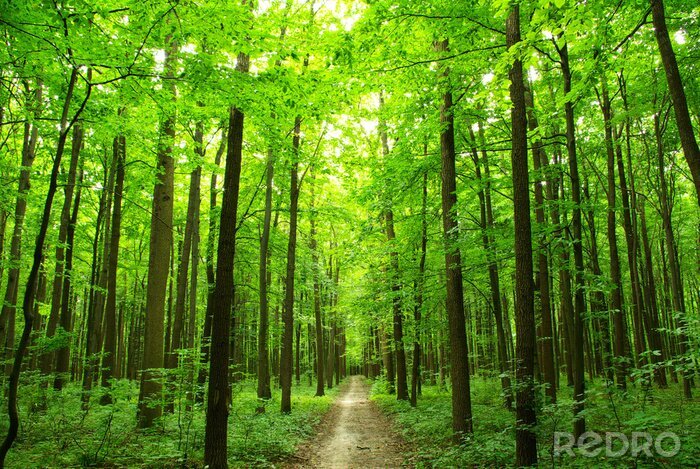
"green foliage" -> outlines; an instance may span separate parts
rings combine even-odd
[[[165,415],[154,428],[144,431],[137,431],[135,418],[137,407],[138,383],[115,379],[112,388],[113,404],[99,405],[100,397],[104,390],[99,388],[92,392],[89,408],[85,411],[81,407],[82,389],[77,385],[70,385],[60,393],[39,386],[40,376],[26,373],[21,391],[20,408],[23,431],[7,461],[8,467],[202,467],[204,432],[204,410],[200,404],[188,409],[185,405],[176,405],[174,413]],[[287,416],[279,413],[279,391],[273,391],[273,399],[262,403],[256,397],[255,382],[234,383],[233,400],[229,429],[229,461],[236,466],[267,465],[293,454],[297,445],[311,435],[315,426],[333,402],[337,389],[329,390],[323,398],[314,397],[315,386],[294,386],[293,412]],[[4,431],[8,422],[4,416],[0,423],[0,431]],[[261,404],[266,408],[264,414],[257,411]]]
[[[621,458],[605,458],[604,453],[594,458],[564,456],[555,458],[552,451],[554,431],[571,431],[571,408],[573,402],[570,389],[560,389],[558,404],[545,406],[540,409],[537,428],[540,462],[558,467],[670,467],[693,466],[700,463],[700,403],[683,401],[681,387],[675,384],[664,390],[650,389],[638,386],[623,394],[605,387],[602,382],[588,382],[586,405],[587,430],[599,432],[621,432],[627,434],[646,431],[655,436],[665,431],[676,432],[682,441],[679,455],[667,460],[661,457],[646,460],[643,454],[636,458],[629,454]],[[381,379],[375,382],[372,389],[372,399],[386,413],[392,417],[398,430],[414,448],[410,456],[417,467],[506,467],[514,464],[514,415],[504,408],[498,395],[500,390],[498,380],[475,378],[472,382],[472,400],[474,419],[474,434],[469,436],[459,445],[453,445],[451,439],[451,394],[434,386],[423,386],[423,392],[416,409],[386,393]]]

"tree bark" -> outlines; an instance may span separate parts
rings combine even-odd
[[[260,241],[259,268],[259,312],[258,337],[257,398],[262,399],[271,399],[269,353],[268,341],[269,335],[269,321],[268,288],[270,281],[268,270],[270,257],[269,249],[272,203],[272,191],[274,172],[274,154],[271,147],[267,153],[266,170],[266,185],[263,229]]]
[[[585,394],[585,383],[584,356],[583,352],[584,342],[583,332],[584,326],[583,315],[585,314],[583,253],[582,236],[581,194],[575,133],[574,104],[570,99],[565,102],[565,110],[567,149],[573,206],[572,221],[573,232],[572,236],[574,259],[574,283],[575,287],[574,298],[574,308],[571,320],[571,334],[570,341],[572,356],[573,389],[574,403],[573,410],[574,414],[573,431],[574,437],[577,438],[585,432],[585,419],[583,415]],[[566,44],[558,49],[564,81],[564,92],[567,96],[571,93],[572,79],[568,54],[568,47]]]
[[[618,388],[625,390],[627,372],[625,364],[625,354],[624,337],[625,337],[623,300],[622,295],[622,284],[616,230],[616,196],[615,159],[612,126],[612,112],[607,85],[605,77],[603,77],[602,92],[602,109],[605,127],[605,139],[607,159],[607,237],[610,254],[610,280],[612,284],[610,307],[613,320],[613,327],[615,336],[614,347],[615,363],[614,367]]]
[[[663,0],[650,0],[653,23],[656,38],[665,71],[670,93],[673,101],[677,126],[684,154],[692,175],[699,203],[700,205],[700,149],[696,140],[679,69],[666,24]]]
[[[312,257],[313,279],[314,307],[315,328],[316,340],[316,362],[317,386],[315,396],[325,396],[324,385],[324,370],[323,357],[324,357],[322,316],[321,305],[320,278],[320,273],[319,256],[316,237],[316,213],[314,205],[315,201],[315,180],[312,178],[311,195],[310,218],[310,248]]]
[[[231,312],[234,295],[234,263],[238,201],[239,196],[244,120],[244,113],[233,105],[229,111],[228,146],[225,171],[217,255],[216,281],[211,299],[212,309],[211,348],[205,435],[205,463],[213,469],[227,468],[227,436],[230,392],[229,379],[229,344],[231,328]],[[236,69],[239,73],[248,73],[249,57],[243,53],[239,53]]]
[[[521,59],[516,58],[509,72],[510,82],[512,145],[511,157],[512,167],[516,266],[515,283],[516,359],[516,466],[531,466],[537,464],[537,441],[533,427],[536,423],[536,413],[534,405],[534,365],[536,346],[536,338],[534,305],[533,265],[529,191],[527,131],[525,92]],[[519,5],[512,6],[506,24],[506,41],[509,49],[520,43],[520,16]]]
[[[284,306],[282,318],[283,322],[283,334],[280,367],[280,383],[282,391],[281,406],[281,413],[291,413],[291,391],[292,381],[294,318],[293,310],[294,306],[294,295],[296,260],[296,248],[299,192],[298,166],[300,139],[301,116],[296,116],[293,133],[293,152],[290,173],[290,212],[286,275],[285,282],[285,293]]]
[[[448,85],[450,71],[445,71],[443,85],[449,90],[444,92],[440,112],[441,131],[440,136],[442,172],[442,208],[443,230],[445,239],[446,297],[446,309],[448,321],[452,386],[452,424],[455,442],[460,442],[464,434],[473,432],[468,358],[469,354],[466,337],[466,331],[460,250],[457,244],[458,238],[458,224],[456,210],[457,201],[456,186],[454,123],[452,94]],[[441,52],[448,52],[448,40],[446,39],[436,44],[436,49]]]
[[[73,66],[62,111],[58,141],[52,167],[44,205],[40,221],[39,231],[35,240],[32,265],[28,276],[23,298],[22,307],[24,319],[24,325],[9,375],[7,403],[9,424],[6,436],[0,447],[0,467],[4,467],[6,455],[16,439],[19,427],[19,418],[17,405],[19,378],[23,360],[30,338],[34,318],[33,309],[38,276],[44,253],[44,245],[49,225],[53,200],[56,192],[60,167],[69,131],[85,108],[91,93],[91,85],[87,86],[85,97],[71,120],[67,119],[78,74],[78,70]]]
[[[113,147],[114,147],[113,156],[116,160],[116,176],[114,188],[114,192],[108,265],[107,299],[105,307],[104,336],[104,348],[102,362],[102,386],[106,388],[111,387],[111,380],[115,372],[117,353],[117,276],[120,238],[121,232],[121,218],[125,171],[126,138],[122,135],[118,135],[114,140]],[[107,391],[102,397],[100,403],[104,405],[112,403],[112,395]]]
[[[173,143],[175,135],[175,125],[176,119],[174,105],[176,98],[175,85],[172,84],[169,93],[173,108],[169,109],[162,124],[157,155],[157,173],[152,206],[149,259],[146,298],[146,310],[141,380],[138,404],[138,424],[140,428],[147,428],[152,426],[155,419],[161,416],[162,409],[159,403],[162,386],[160,375],[155,371],[164,367],[164,322],[166,294],[171,255],[172,235],[174,175]],[[166,53],[165,64],[166,73],[172,77],[175,64],[176,41],[171,36],[166,39],[169,49]]]
[[[19,288],[22,239],[27,203],[27,196],[29,192],[31,168],[36,155],[36,146],[38,138],[38,129],[35,123],[28,121],[24,123],[24,133],[18,193],[16,200],[14,212],[14,224],[9,253],[9,269],[5,295],[0,316],[0,344],[3,360],[10,360],[13,351],[15,335],[14,328],[17,300]],[[27,108],[32,109],[34,120],[39,117],[43,108],[42,104],[43,88],[42,82],[38,79],[35,89],[31,92],[32,96],[28,97]],[[29,84],[25,82],[26,94],[30,95]]]
[[[421,208],[421,242],[418,279],[416,283],[416,302],[414,308],[415,336],[414,341],[412,371],[410,403],[412,407],[416,407],[421,377],[421,367],[420,363],[421,355],[421,332],[422,324],[421,319],[425,281],[425,267],[427,255],[427,208],[428,186],[428,174],[426,170],[423,175],[422,199]],[[424,147],[424,153],[427,153],[427,143]]]
[[[210,184],[209,225],[206,249],[206,274],[208,289],[207,302],[201,342],[201,347],[200,354],[201,358],[197,381],[199,387],[195,397],[196,402],[203,402],[204,394],[202,391],[206,383],[210,352],[212,312],[213,303],[211,298],[214,290],[215,280],[214,250],[216,242],[216,234],[217,222],[216,218],[217,198],[217,173],[216,170],[211,173]],[[221,142],[215,156],[215,167],[219,167],[223,153],[226,149],[228,140],[226,130],[222,135]]]
[[[495,240],[493,232],[495,228],[493,210],[491,199],[490,172],[487,150],[482,150],[480,160],[476,144],[476,139],[472,128],[470,126],[469,130],[472,143],[472,157],[474,161],[476,177],[481,183],[478,193],[480,204],[480,218],[482,234],[482,242],[487,258],[491,299],[491,308],[495,321],[497,339],[498,361],[498,367],[501,378],[501,385],[504,396],[504,404],[507,409],[512,409],[512,396],[508,362],[508,358],[503,319],[502,307],[500,299],[500,286],[498,266],[495,253]],[[485,144],[483,133],[483,127],[479,123],[479,133],[482,145]],[[483,176],[481,170],[482,164],[484,169]]]
[[[678,323],[680,330],[678,337],[680,360],[684,367],[683,378],[684,395],[686,399],[692,399],[692,388],[691,383],[693,372],[689,369],[690,361],[686,356],[688,345],[688,338],[685,331],[687,326],[685,320],[686,316],[684,293],[680,270],[677,248],[673,231],[672,218],[672,206],[669,197],[665,171],[666,171],[662,132],[659,112],[654,115],[654,126],[657,143],[657,165],[659,173],[659,192],[663,230],[665,239],[670,277],[672,303],[674,312],[678,317]]]
[[[72,201],[78,167],[80,152],[83,142],[83,132],[80,125],[76,124],[73,128],[73,135],[71,145],[71,156],[64,193],[64,199],[60,219],[58,238],[55,257],[56,263],[52,287],[51,306],[49,317],[46,326],[46,338],[51,339],[55,335],[60,313],[63,285],[66,274],[65,267],[65,247],[70,219]],[[45,375],[51,372],[54,356],[53,352],[43,353],[41,360],[41,372]],[[43,381],[42,385],[47,384]]]
[[[550,282],[549,258],[548,245],[549,241],[546,231],[545,200],[543,185],[547,178],[546,173],[548,165],[547,157],[543,149],[541,140],[537,138],[533,144],[532,149],[533,168],[540,173],[534,185],[536,223],[539,225],[538,276],[541,311],[541,342],[542,356],[540,357],[544,380],[547,385],[545,392],[551,404],[557,402],[557,371],[555,366],[554,343],[554,336]],[[534,92],[525,84],[525,96],[527,111],[526,115],[529,131],[534,132],[538,129],[539,125],[534,108]]]

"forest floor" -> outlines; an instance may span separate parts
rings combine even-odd
[[[362,376],[353,376],[344,382],[333,407],[324,418],[318,428],[317,435],[301,445],[296,455],[288,461],[286,467],[295,468],[314,467],[343,468],[404,467],[404,448],[406,444],[400,435],[395,433],[389,420],[369,398],[370,386]]]

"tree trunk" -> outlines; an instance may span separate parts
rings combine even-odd
[[[212,309],[213,304],[211,298],[214,290],[215,280],[214,248],[216,243],[216,229],[217,225],[215,209],[217,205],[217,171],[212,171],[210,182],[209,226],[206,250],[206,274],[208,289],[207,302],[201,344],[200,357],[201,355],[200,366],[197,381],[199,389],[195,396],[196,402],[203,402],[204,396],[202,391],[206,383],[210,352]],[[221,138],[221,142],[215,156],[215,165],[218,169],[224,151],[226,150],[228,140],[226,131],[224,131]]]
[[[205,464],[214,469],[227,468],[227,436],[230,392],[229,379],[229,343],[231,328],[231,312],[234,294],[234,263],[237,215],[242,155],[244,116],[242,111],[232,106],[229,111],[228,145],[220,221],[220,232],[217,253],[216,281],[211,299],[212,309],[211,346],[205,437]],[[236,70],[240,73],[247,73],[249,66],[249,56],[239,52]]]
[[[542,355],[540,359],[545,382],[547,386],[545,392],[551,403],[556,403],[557,383],[557,375],[554,357],[554,331],[553,327],[548,247],[549,239],[546,233],[545,200],[543,184],[546,180],[546,172],[548,165],[547,157],[542,147],[541,141],[538,137],[534,143],[532,149],[533,168],[541,173],[534,185],[536,221],[539,227],[538,274],[542,326],[541,327],[541,341]],[[538,129],[539,125],[534,109],[534,92],[526,86],[525,91],[525,97],[527,109],[527,118],[529,131],[534,132]]]
[[[677,250],[673,229],[671,212],[672,206],[668,194],[663,138],[659,113],[654,114],[654,126],[657,143],[657,165],[659,172],[659,194],[663,229],[666,245],[670,278],[672,304],[674,312],[678,317],[678,325],[681,331],[678,337],[680,359],[684,366],[683,379],[684,396],[688,399],[692,399],[692,391],[691,387],[692,371],[688,369],[690,365],[689,360],[686,356],[688,340],[686,333],[686,316],[684,295]]]
[[[440,134],[442,173],[442,208],[443,230],[445,239],[446,295],[446,310],[448,321],[452,386],[452,424],[455,442],[460,442],[464,434],[473,432],[468,358],[469,354],[467,346],[460,250],[457,244],[458,234],[455,156],[454,123],[452,95],[451,90],[443,93],[443,101],[440,108],[440,116],[441,130]],[[448,40],[446,39],[436,44],[436,49],[441,52],[448,52]],[[448,89],[449,71],[445,71],[442,85]]]
[[[506,341],[503,323],[503,316],[500,298],[500,286],[498,266],[495,252],[494,217],[491,199],[490,180],[490,171],[487,151],[483,150],[479,159],[475,136],[471,126],[469,130],[471,139],[473,143],[472,150],[472,156],[475,166],[476,178],[482,182],[478,194],[480,205],[480,218],[482,234],[482,241],[487,259],[489,275],[489,283],[491,295],[491,308],[495,320],[497,340],[498,358],[498,368],[501,379],[501,385],[504,396],[504,404],[507,409],[512,409],[512,398],[510,378],[508,374],[509,368]],[[482,145],[485,144],[482,125],[479,123],[479,133]],[[483,178],[481,170],[482,164],[484,168]]]
[[[88,102],[92,87],[88,85],[84,99],[72,119],[68,122],[68,115],[78,74],[75,66],[71,72],[68,88],[64,102],[61,118],[58,142],[54,158],[38,233],[34,245],[33,259],[23,297],[22,308],[24,319],[24,325],[9,376],[7,404],[9,425],[6,436],[0,447],[0,467],[4,467],[6,455],[16,439],[19,427],[19,418],[17,405],[19,378],[23,360],[29,341],[34,318],[33,309],[39,271],[44,255],[44,245],[49,225],[53,200],[57,189],[60,166],[70,128],[74,125]]]
[[[54,337],[59,319],[61,304],[63,283],[66,275],[65,266],[65,248],[68,226],[70,222],[72,200],[74,191],[80,153],[83,142],[83,132],[80,125],[76,124],[73,128],[73,135],[71,145],[71,157],[66,184],[64,188],[64,199],[60,219],[58,238],[55,257],[56,263],[53,281],[50,312],[46,327],[46,338],[50,339]],[[41,356],[41,371],[45,376],[52,371],[54,352],[47,352]],[[42,382],[43,386],[47,382]]]
[[[696,140],[680,73],[668,32],[666,24],[663,0],[650,0],[654,30],[665,71],[670,93],[673,101],[677,126],[684,154],[689,167],[695,186],[699,205],[700,203],[700,149]]]
[[[315,396],[325,396],[324,385],[324,370],[323,357],[324,357],[322,316],[321,305],[320,278],[320,273],[319,256],[316,237],[316,213],[314,205],[315,201],[315,178],[312,179],[311,194],[310,219],[310,248],[312,256],[313,282],[314,304],[315,331],[316,337],[316,361],[317,387]]]
[[[511,162],[512,166],[516,268],[515,272],[515,315],[517,339],[516,348],[516,466],[531,466],[537,464],[537,441],[533,427],[536,423],[536,417],[534,393],[534,365],[536,346],[532,247],[529,192],[527,130],[525,92],[521,59],[516,58],[509,72],[510,84],[512,140]],[[513,5],[506,23],[506,41],[509,49],[520,43],[520,15],[519,6]]]
[[[258,337],[257,398],[262,399],[271,399],[269,353],[268,343],[269,333],[269,321],[268,288],[270,281],[268,270],[270,258],[269,247],[272,204],[272,190],[274,171],[274,154],[271,147],[267,153],[266,170],[266,185],[263,229],[260,241],[259,268],[259,312]]]
[[[172,235],[174,174],[173,143],[175,135],[176,118],[174,109],[170,109],[162,124],[157,155],[157,175],[154,191],[152,206],[148,271],[148,279],[146,295],[146,310],[141,380],[138,404],[138,424],[140,428],[147,428],[152,426],[155,419],[161,416],[162,410],[160,403],[162,387],[161,376],[153,370],[164,368],[164,322],[166,294],[172,243]],[[172,77],[175,67],[175,53],[177,49],[177,42],[171,36],[166,38],[168,45],[164,66],[167,74]],[[169,93],[174,105],[177,96],[173,81]]]
[[[5,295],[0,316],[0,349],[2,353],[0,357],[4,360],[9,360],[12,356],[14,345],[15,333],[14,329],[20,274],[22,236],[27,204],[27,196],[29,192],[31,168],[36,155],[36,146],[38,138],[38,127],[32,122],[27,121],[24,125],[24,134],[18,192],[14,212],[14,226],[11,241],[9,256],[9,269]],[[43,88],[43,83],[39,80],[36,85],[36,89],[32,93],[32,98],[28,97],[27,107],[33,111],[34,119],[39,117],[43,108],[42,102]],[[29,85],[25,82],[26,94],[30,94]]]
[[[83,178],[83,169],[81,168],[79,176],[69,224],[67,230],[65,262],[65,267],[64,271],[66,275],[64,279],[63,285],[59,325],[65,333],[71,334],[72,330],[74,302],[71,300],[72,284],[73,252],[75,233],[81,198]],[[71,346],[70,336],[67,344],[56,352],[56,361],[54,385],[54,389],[61,390],[69,378]]]
[[[115,181],[110,240],[107,281],[107,299],[105,308],[104,335],[104,348],[102,362],[102,386],[106,388],[111,387],[111,382],[117,362],[117,312],[116,308],[117,292],[117,275],[120,237],[121,233],[121,219],[125,169],[126,140],[122,134],[114,138],[114,152],[113,156],[116,160],[116,177]],[[112,403],[112,395],[107,391],[101,399],[101,404],[105,405]]]
[[[613,326],[615,337],[614,345],[615,365],[615,372],[618,388],[625,390],[627,372],[625,364],[625,348],[624,343],[625,331],[623,313],[624,315],[622,292],[622,285],[616,231],[616,200],[615,159],[612,126],[612,112],[606,80],[603,76],[602,94],[603,99],[602,108],[605,127],[605,139],[607,158],[607,237],[610,254],[610,280],[612,284],[611,299],[611,313],[613,317]],[[606,361],[605,367],[610,367]],[[608,374],[608,380],[612,379]]]
[[[421,352],[421,330],[422,326],[421,319],[425,281],[425,268],[427,253],[427,208],[428,186],[428,174],[426,170],[423,175],[422,199],[421,210],[421,247],[419,264],[418,279],[416,282],[416,302],[414,308],[415,336],[414,341],[412,371],[410,403],[412,407],[417,407],[417,399],[421,377],[421,368],[420,364]],[[427,153],[427,143],[424,147],[424,153]]]
[[[283,314],[283,334],[280,367],[280,383],[282,391],[281,406],[281,412],[286,413],[291,412],[291,397],[293,354],[294,314],[293,315],[296,259],[296,247],[299,189],[298,173],[300,137],[301,116],[296,116],[293,133],[293,152],[290,173],[290,210],[289,231],[285,285],[285,294]]]
[[[585,419],[583,415],[585,394],[585,377],[583,348],[584,344],[583,330],[584,326],[583,316],[586,310],[584,296],[584,278],[582,232],[581,193],[576,146],[574,110],[574,103],[570,100],[566,100],[565,106],[567,149],[573,206],[572,223],[573,231],[572,235],[575,275],[574,309],[572,317],[570,342],[572,355],[573,390],[574,402],[573,410],[574,414],[573,433],[576,439],[585,432]],[[564,81],[564,93],[568,96],[571,92],[572,79],[569,64],[567,44],[558,49]]]
[[[183,347],[184,330],[188,280],[189,265],[191,256],[195,222],[195,216],[199,200],[199,189],[200,185],[201,171],[198,162],[197,166],[190,175],[190,181],[188,197],[188,204],[185,228],[177,273],[177,285],[175,305],[175,312],[171,337],[170,353],[166,361],[167,368],[174,369],[178,367],[178,350]]]

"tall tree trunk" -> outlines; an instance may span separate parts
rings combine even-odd
[[[82,397],[83,409],[87,410],[93,383],[99,376],[100,353],[102,344],[103,332],[102,324],[106,297],[104,293],[107,289],[110,246],[111,212],[116,171],[117,159],[111,158],[105,168],[106,176],[106,183],[103,190],[100,209],[103,213],[104,222],[102,240],[99,236],[99,220],[95,233],[95,243],[93,247],[99,249],[99,243],[102,242],[102,257],[94,257],[96,264],[93,270],[97,283],[91,283],[92,296],[88,310],[88,318],[86,328],[85,355],[83,373],[83,393]]]
[[[549,241],[546,231],[545,202],[543,184],[546,180],[546,172],[548,165],[547,157],[542,147],[541,139],[537,138],[534,143],[532,148],[533,168],[541,173],[534,185],[536,221],[539,227],[538,276],[541,311],[541,341],[542,355],[539,360],[547,387],[545,391],[551,403],[556,403],[557,381],[557,375],[554,356],[554,331],[553,327],[548,247]],[[525,93],[528,127],[531,132],[537,131],[539,125],[534,109],[534,92],[526,84]]]
[[[102,386],[107,388],[111,387],[111,382],[117,362],[117,339],[118,335],[117,328],[117,274],[121,228],[121,219],[125,169],[126,139],[122,134],[114,138],[113,148],[114,146],[113,156],[116,160],[116,177],[115,181],[108,264],[107,297],[105,309],[104,334],[104,348],[102,360]],[[112,395],[107,391],[102,397],[100,402],[104,405],[112,403]]]
[[[296,257],[297,224],[298,214],[299,184],[298,172],[300,137],[301,116],[296,116],[293,133],[293,152],[290,173],[290,210],[289,231],[285,285],[285,295],[283,313],[283,333],[280,366],[280,383],[282,391],[281,406],[281,412],[286,413],[291,412],[291,398],[293,354],[294,314],[293,316]]]
[[[393,315],[393,349],[396,361],[396,395],[398,400],[409,400],[407,385],[407,373],[405,353],[403,338],[403,316],[399,275],[398,253],[394,245],[395,241],[395,234],[393,218],[393,211],[388,208],[385,212],[386,233],[387,239],[390,244],[391,280]]]
[[[666,358],[667,352],[663,344],[660,331],[658,304],[656,296],[657,292],[657,288],[654,274],[651,249],[648,235],[645,210],[644,199],[642,199],[642,203],[639,210],[641,225],[640,229],[644,254],[647,282],[645,290],[647,309],[647,334],[650,344],[651,350],[655,351],[651,357],[654,364],[654,376],[659,387],[662,388],[667,388],[666,367],[662,365]]]
[[[442,208],[443,230],[445,239],[446,297],[446,309],[448,321],[452,386],[452,424],[455,442],[461,441],[464,433],[473,433],[468,357],[469,353],[467,345],[460,249],[457,244],[458,234],[455,156],[454,121],[452,95],[450,91],[445,91],[440,109],[441,130],[440,134],[442,173]],[[447,39],[436,44],[436,50],[446,53],[449,49]],[[445,71],[443,86],[449,90],[449,71]]]
[[[316,362],[317,386],[315,396],[324,396],[324,370],[323,357],[324,357],[322,316],[321,305],[320,278],[320,273],[319,256],[316,237],[316,228],[315,193],[315,178],[313,178],[311,188],[310,225],[310,247],[312,258],[313,280],[314,306],[315,329],[316,339]]]
[[[588,324],[586,324],[585,332],[588,337],[587,342],[587,352],[590,358],[589,363],[589,370],[592,379],[596,373],[605,377],[607,383],[614,384],[614,370],[612,362],[612,354],[610,349],[609,324],[610,313],[608,309],[604,292],[595,285],[595,280],[590,280],[589,285],[590,306],[591,312],[590,321],[592,329],[589,334]],[[603,275],[600,265],[599,252],[597,238],[597,231],[593,206],[595,202],[591,198],[588,185],[588,180],[584,178],[583,195],[589,207],[584,216],[588,225],[590,246],[589,263],[590,269],[595,279],[600,279]]]
[[[509,72],[510,82],[512,142],[511,158],[512,166],[516,268],[515,281],[516,361],[516,466],[529,466],[537,464],[537,442],[533,427],[536,423],[536,413],[534,405],[534,365],[536,349],[532,246],[529,191],[527,131],[525,91],[521,59],[516,58]],[[519,5],[512,6],[506,24],[506,41],[509,49],[520,43],[520,16]]]
[[[500,283],[498,267],[495,251],[495,236],[493,232],[495,225],[491,197],[490,174],[488,155],[486,151],[482,150],[480,160],[477,148],[475,136],[471,126],[469,130],[472,143],[472,157],[474,161],[477,179],[482,181],[478,193],[480,204],[480,218],[482,234],[482,241],[487,259],[489,275],[489,283],[491,294],[491,308],[495,320],[497,340],[499,374],[501,378],[501,385],[504,396],[504,404],[506,408],[512,409],[512,401],[511,385],[510,381],[507,350],[503,319],[502,307],[500,299]],[[479,123],[479,133],[482,145],[484,145],[483,127]],[[482,164],[484,169],[483,177],[481,170]]]
[[[691,386],[692,372],[689,368],[690,361],[686,355],[688,347],[688,338],[686,332],[686,315],[684,295],[677,249],[672,224],[672,205],[669,199],[666,177],[665,157],[663,143],[663,137],[659,112],[654,115],[654,126],[657,143],[657,164],[659,172],[659,191],[662,221],[667,253],[670,274],[671,294],[673,309],[678,318],[678,323],[681,332],[678,336],[679,350],[684,367],[683,380],[684,396],[688,399],[692,399],[692,390]]]
[[[208,235],[206,249],[206,274],[208,289],[207,302],[201,342],[201,349],[200,354],[201,358],[197,381],[200,390],[196,393],[195,400],[203,403],[204,395],[202,391],[206,383],[210,352],[211,329],[212,317],[212,298],[215,282],[214,250],[216,242],[216,231],[217,226],[216,213],[215,209],[217,205],[217,171],[213,170],[210,180],[209,220]],[[226,131],[224,131],[221,138],[221,142],[215,156],[215,167],[219,167],[223,153],[226,149],[228,140]]]
[[[615,371],[618,389],[626,389],[626,376],[624,336],[625,337],[623,300],[622,295],[622,284],[616,230],[616,199],[615,158],[612,125],[612,112],[606,80],[603,76],[602,93],[603,101],[602,106],[605,128],[605,138],[607,161],[607,237],[610,254],[610,278],[612,285],[610,306],[613,319],[613,326],[615,337],[614,345],[615,365]],[[606,361],[605,367],[610,367]]]
[[[632,363],[636,362],[644,349],[644,340],[641,319],[643,315],[642,311],[643,305],[637,258],[638,241],[637,239],[634,206],[630,199],[631,191],[628,187],[621,146],[618,141],[616,148],[616,156],[623,212],[623,225],[627,246],[627,254],[631,285],[632,297],[633,338],[634,342],[635,354],[626,346],[626,352],[632,355],[633,360]],[[626,333],[624,339],[629,340]]]
[[[696,140],[680,73],[666,24],[663,0],[650,0],[655,34],[665,71],[669,89],[673,102],[677,126],[684,154],[690,169],[695,186],[698,201],[700,205],[700,149]]]
[[[75,123],[85,108],[91,93],[91,85],[87,86],[85,97],[71,120],[67,119],[78,74],[77,68],[72,67],[68,88],[64,102],[60,123],[59,136],[52,166],[38,233],[35,241],[32,265],[28,276],[22,304],[24,324],[9,376],[7,404],[9,425],[6,436],[0,447],[0,467],[4,467],[6,455],[16,439],[19,427],[19,418],[17,404],[19,378],[23,360],[29,341],[34,318],[33,309],[39,271],[44,255],[44,245],[50,221],[53,200],[57,189],[59,172],[67,138],[71,128]]]
[[[205,437],[205,463],[214,469],[227,468],[227,441],[230,389],[228,376],[229,360],[229,343],[231,328],[231,312],[234,294],[234,266],[237,214],[241,171],[244,116],[242,111],[232,105],[229,111],[228,145],[220,221],[220,232],[217,253],[216,281],[211,299],[212,307],[211,346]],[[247,73],[249,66],[249,56],[239,52],[236,70],[240,73]]]
[[[272,189],[274,173],[274,156],[273,149],[269,148],[267,156],[266,167],[266,185],[263,229],[260,241],[259,268],[259,312],[258,337],[257,398],[262,399],[271,399],[269,353],[268,341],[269,335],[269,321],[268,288],[270,281],[268,270],[270,258],[269,247],[272,204]]]
[[[573,206],[572,223],[573,233],[573,247],[575,275],[574,309],[571,324],[572,335],[570,339],[572,357],[573,389],[574,403],[573,409],[574,415],[573,432],[575,439],[585,432],[585,418],[583,414],[585,394],[585,377],[583,348],[584,344],[583,330],[584,326],[583,316],[586,310],[584,296],[584,278],[582,232],[581,193],[576,146],[574,110],[574,104],[570,99],[565,102],[565,110],[567,149]],[[564,92],[567,97],[571,94],[572,77],[569,65],[568,48],[566,43],[562,48],[558,48],[564,80]]]
[[[190,175],[190,181],[188,197],[188,204],[184,235],[177,272],[177,285],[175,305],[175,312],[171,337],[170,353],[166,361],[166,367],[172,369],[177,368],[178,362],[178,350],[182,348],[184,343],[185,323],[185,312],[187,304],[187,297],[188,277],[195,223],[195,216],[199,200],[199,192],[201,173],[199,162]]]
[[[160,375],[154,371],[164,366],[164,322],[166,294],[171,255],[172,237],[174,170],[173,148],[176,118],[174,107],[176,92],[173,81],[169,92],[173,107],[167,112],[161,127],[157,156],[157,173],[152,206],[148,275],[146,298],[146,310],[141,380],[138,404],[138,424],[140,428],[151,427],[155,419],[161,416],[162,410],[160,403],[162,387]],[[172,77],[174,73],[177,42],[170,36],[165,39],[168,46],[164,66],[167,74]]]
[[[13,353],[15,336],[14,327],[19,287],[21,256],[22,235],[27,204],[27,196],[29,192],[31,168],[36,155],[36,146],[38,138],[38,128],[33,122],[27,121],[24,125],[24,134],[18,192],[14,212],[14,226],[11,241],[9,256],[9,269],[5,295],[0,314],[0,349],[2,353],[0,357],[5,360],[9,360]],[[43,84],[38,79],[35,89],[30,93],[29,84],[25,82],[25,92],[27,96],[27,107],[32,110],[35,120],[41,115],[42,108]],[[73,79],[70,90],[72,93]]]
[[[428,174],[426,170],[423,175],[422,199],[421,208],[421,245],[418,276],[416,283],[416,301],[414,307],[415,336],[414,340],[410,402],[411,406],[416,407],[421,377],[421,367],[420,363],[421,355],[421,333],[422,325],[421,318],[425,281],[425,268],[427,253],[427,208],[428,186]],[[424,147],[424,154],[427,153],[427,143]]]
[[[67,232],[67,240],[65,260],[65,270],[66,276],[63,283],[63,287],[61,305],[61,311],[59,325],[65,333],[72,334],[72,330],[74,302],[71,299],[72,285],[73,251],[75,233],[81,198],[83,178],[83,170],[81,168],[71,214],[70,221]],[[55,370],[56,374],[54,381],[54,389],[61,390],[69,378],[68,374],[70,367],[71,342],[70,338],[68,343],[56,352],[56,366]]]
[[[50,312],[46,327],[46,338],[51,339],[55,335],[60,313],[63,285],[66,274],[65,265],[65,248],[68,228],[70,221],[72,200],[74,191],[80,153],[83,142],[83,132],[80,125],[76,124],[73,128],[73,135],[71,145],[71,156],[67,179],[64,189],[64,199],[60,219],[58,238],[55,257],[56,263],[52,287],[51,304]],[[54,352],[45,352],[41,358],[41,371],[45,376],[52,371]],[[42,385],[48,384],[44,381]]]

